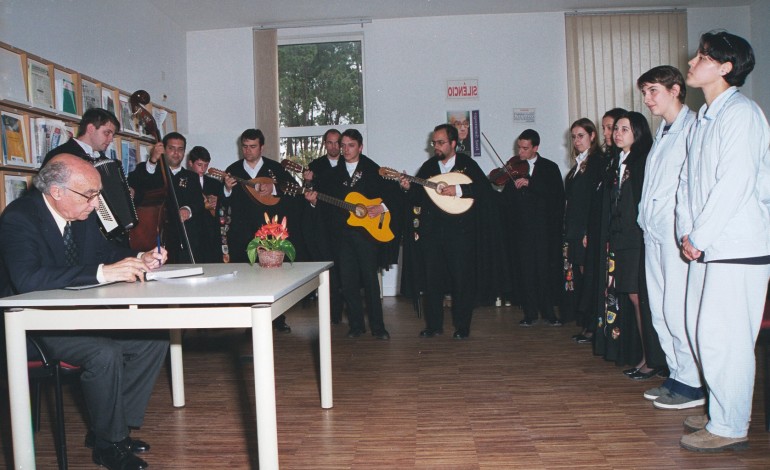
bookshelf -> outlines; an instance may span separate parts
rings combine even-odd
[[[106,154],[121,161],[126,170],[145,159],[154,141],[132,117],[129,100],[130,92],[32,54],[0,41],[0,141],[2,145],[2,159],[0,163],[0,212],[12,201],[22,195],[25,184],[28,188],[46,153],[75,135],[82,113],[90,107],[100,107],[112,111],[121,123],[121,128]],[[158,121],[163,134],[176,130],[176,111],[150,102],[147,108]]]

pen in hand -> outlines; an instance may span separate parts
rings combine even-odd
[[[157,247],[157,253],[160,254],[161,254],[161,239],[159,233],[156,237]],[[158,264],[158,266],[159,268],[161,264],[161,260],[159,259],[157,260]]]

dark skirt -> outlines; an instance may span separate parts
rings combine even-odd
[[[616,293],[639,293],[639,277],[641,264],[641,247],[638,249],[624,249],[614,251],[615,269],[614,268],[615,286]]]

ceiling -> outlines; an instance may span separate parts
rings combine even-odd
[[[520,13],[589,10],[707,7],[725,7],[725,0],[417,0],[194,0],[147,0],[185,31],[193,31],[258,26],[262,24],[289,23],[303,22],[307,26],[337,19],[363,18],[378,19],[479,14]],[[731,0],[734,6],[749,5],[757,0]]]

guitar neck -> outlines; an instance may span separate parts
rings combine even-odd
[[[408,181],[432,189],[437,189],[438,183],[430,181],[414,176],[404,174],[400,176],[402,176]]]
[[[355,212],[356,208],[356,205],[334,197],[326,195],[327,194],[318,193],[318,199],[324,202],[345,210],[349,212]]]

